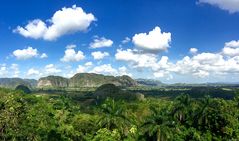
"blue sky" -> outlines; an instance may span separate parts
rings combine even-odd
[[[157,79],[167,83],[175,83],[180,82],[191,83],[214,82],[238,82],[239,74],[239,5],[239,1],[231,0],[223,0],[219,1],[215,0],[149,0],[116,0],[112,1],[106,0],[64,0],[60,1],[50,0],[22,0],[21,2],[17,0],[2,0],[0,6],[0,77],[8,77],[37,78],[49,75],[60,75],[66,77],[70,77],[77,73],[85,72],[98,73],[109,75],[129,75],[135,78],[148,78]]]

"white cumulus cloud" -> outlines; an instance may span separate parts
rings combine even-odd
[[[84,65],[88,67],[92,66],[94,64],[91,62],[86,62]]]
[[[0,75],[1,77],[5,77],[8,73],[6,64],[0,64]]]
[[[95,51],[97,52],[92,52],[91,54],[95,60],[100,60],[104,58],[105,57],[109,56],[109,53],[107,52]]]
[[[199,3],[206,3],[211,5],[216,6],[223,10],[229,11],[229,13],[232,13],[239,12],[239,1],[237,0],[199,0]]]
[[[225,47],[235,48],[239,48],[239,40],[237,41],[233,40],[229,42],[227,42],[225,43]]]
[[[24,49],[18,49],[14,51],[13,51],[12,55],[15,57],[17,58],[15,59],[21,60],[25,60],[33,58],[39,58],[43,59],[48,57],[46,53],[41,53],[43,54],[39,55],[40,54],[37,49],[29,46],[30,47],[28,47]]]
[[[19,60],[25,60],[35,57],[39,56],[38,55],[38,50],[31,47],[29,47],[25,49],[20,50],[22,49],[18,49],[14,51],[13,52],[13,56],[14,56]]]
[[[48,58],[47,54],[45,53],[44,53],[39,57],[43,59],[44,58]]]
[[[81,51],[76,52],[78,51],[76,51],[72,48],[66,48],[64,57],[60,59],[62,62],[77,62],[84,59],[85,57],[83,52]]]
[[[17,64],[12,64],[10,68],[12,70],[13,76],[14,77],[19,77],[20,72],[19,67],[19,65]]]
[[[129,70],[124,66],[123,66],[119,68],[118,69],[118,75],[121,76],[126,75],[132,77],[133,75],[127,71]]]
[[[78,72],[76,73],[85,73],[87,71],[87,67],[80,65],[78,65],[78,67],[76,71]]]
[[[33,68],[29,69],[27,72],[27,76],[31,76],[40,75],[40,71]]]
[[[97,66],[93,68],[90,72],[91,73],[103,74],[110,75],[117,75],[118,73],[119,72],[110,65],[112,64],[106,64],[98,66]]]
[[[57,68],[54,64],[49,64],[45,66],[44,69],[45,75],[49,75],[60,74],[58,73],[62,72],[62,70]]]
[[[42,38],[44,34],[45,34],[47,30],[47,26],[46,25],[43,21],[39,19],[35,19],[35,20],[29,22],[24,28],[20,26],[19,26],[13,31],[16,32],[22,35],[22,36],[31,38],[36,39]]]
[[[141,53],[136,50],[133,50],[129,49],[125,50],[118,49],[116,54],[115,55],[116,60],[129,62],[132,67],[137,68],[145,68],[149,67],[154,66],[154,65],[157,60],[157,59],[156,55],[148,53]]]
[[[238,56],[239,54],[239,48],[235,48],[225,47],[222,49],[222,53],[225,55],[232,57],[234,56]]]
[[[211,77],[217,78],[223,76],[235,75],[239,75],[239,55],[234,51],[232,55],[232,52],[226,53],[224,49],[224,53],[219,52],[217,53],[203,52],[198,54],[194,53],[192,57],[186,56],[181,59],[176,60],[175,62],[171,62],[167,56],[162,56],[160,57],[156,55],[145,52],[141,52],[137,50],[133,50],[129,49],[125,50],[119,49],[115,55],[115,59],[121,61],[127,62],[129,67],[136,69],[138,71],[146,70],[153,73],[154,76],[160,78],[165,78],[168,80],[174,78],[173,75],[184,76],[190,76],[194,78],[213,78]],[[225,47],[232,49],[237,49],[237,42],[225,43]],[[227,56],[230,55],[230,57]]]
[[[83,65],[78,65],[77,69],[76,70],[77,73],[83,73],[88,72],[88,69],[92,67],[93,63],[91,62],[87,62]]]
[[[197,48],[190,48],[190,50],[189,50],[191,54],[195,54],[199,51],[198,50]]]
[[[134,35],[132,40],[133,42],[136,46],[145,50],[154,51],[164,51],[168,49],[170,45],[169,44],[171,41],[171,33],[162,32],[160,28],[161,27],[156,26],[153,30],[148,33],[142,33],[136,34]]]
[[[131,41],[132,40],[128,37],[125,37],[125,39],[121,41],[123,45],[124,44],[125,44]]]
[[[107,47],[111,47],[113,45],[113,41],[109,39],[107,39],[104,37],[98,38],[100,37],[96,37],[93,41],[93,42],[90,43],[90,48],[98,48]]]
[[[239,56],[239,41],[238,41],[232,40],[234,41],[226,42],[224,48],[222,49],[222,53],[225,55],[230,57]]]
[[[65,7],[60,10],[56,11],[54,14],[46,23],[39,19],[34,19],[36,20],[31,21],[24,27],[19,26],[15,29],[14,30],[15,33],[18,33],[25,37],[34,38],[34,39],[38,39],[43,38],[41,39],[52,41],[50,40],[55,40],[60,37],[64,35],[73,33],[81,31],[86,31],[90,25],[93,21],[97,21],[93,14],[89,13],[86,13],[81,7],[77,7],[76,5],[71,6],[73,7],[67,8]]]

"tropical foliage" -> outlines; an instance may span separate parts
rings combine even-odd
[[[0,89],[0,140],[6,141],[9,140],[44,140],[55,141],[68,140],[76,141],[80,140],[87,141],[119,141],[123,140],[128,141],[176,141],[193,140],[197,141],[226,140],[239,140],[239,99],[238,97],[233,100],[227,100],[207,97],[195,99],[185,94],[178,97],[174,101],[152,98],[148,98],[143,101],[136,101],[126,102],[109,98],[99,105],[80,106],[80,103],[75,100],[64,96],[52,97],[49,95],[42,95],[26,94],[22,91],[4,89]]]

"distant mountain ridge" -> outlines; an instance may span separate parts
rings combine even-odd
[[[65,78],[60,76],[51,76],[43,77],[38,80],[33,79],[11,78],[0,78],[0,87],[10,88],[14,89],[19,85],[24,85],[29,87],[30,88],[68,88],[89,87],[98,87],[104,84],[113,84],[117,86],[123,87],[144,86],[155,87],[159,86],[168,87],[180,87],[211,86],[239,86],[239,83],[234,82],[234,83],[219,82],[217,83],[207,83],[193,84],[181,83],[167,84],[160,82],[162,81],[151,79],[133,79],[130,77],[125,75],[121,76],[108,76],[100,74],[88,73],[78,73],[73,76],[73,77],[69,78]]]
[[[145,79],[139,78],[141,79],[136,79],[137,83],[142,86],[162,86],[167,85],[158,80],[152,79]]]
[[[72,77],[68,79],[60,76],[50,76],[44,77],[39,79],[37,86],[39,88],[65,88],[70,87],[68,88],[87,87],[98,87],[104,84],[108,84],[109,83],[113,84],[117,86],[128,87],[132,86],[136,86],[138,85],[136,81],[130,77],[125,75],[121,76],[108,76],[100,74],[90,73],[77,73]]]
[[[33,79],[29,79],[13,78],[0,78],[0,87],[11,88],[15,89],[18,85],[24,85],[29,87],[30,88],[35,88],[37,85],[37,80]]]

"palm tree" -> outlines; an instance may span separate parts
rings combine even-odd
[[[211,102],[210,96],[206,96],[200,100],[199,106],[198,110],[195,112],[195,116],[194,114],[192,121],[193,119],[193,126],[198,129],[198,128],[203,127],[201,128],[205,128],[205,127],[208,123],[208,119],[207,119],[209,112],[208,114],[208,110],[207,112],[209,106]],[[204,130],[206,129],[201,129]]]
[[[234,98],[235,103],[236,101],[237,107],[238,109],[239,107],[239,96],[238,96]],[[238,93],[239,93],[239,92],[238,91]]]
[[[169,118],[169,113],[167,109],[165,109],[159,110],[154,107],[152,107],[150,108],[152,112],[151,116],[149,116],[145,123],[142,125],[143,133],[147,138],[147,140],[160,141],[165,141],[170,140],[171,134],[170,126],[171,127],[175,126],[174,125],[174,122],[170,119]]]
[[[115,102],[113,99],[107,98],[105,102],[101,106],[101,110],[103,114],[102,115],[98,122],[99,127],[102,128],[106,128],[109,130],[113,131],[114,129],[118,129],[121,134],[123,135],[127,135],[128,130],[127,128],[131,123],[129,119],[127,118],[127,114],[125,111],[125,110],[121,104],[123,104],[122,102],[120,103]]]
[[[182,124],[184,124],[188,118],[190,118],[192,113],[191,109],[192,103],[192,101],[189,95],[188,94],[184,94],[180,96],[176,98],[176,99],[173,111],[172,112],[172,116],[178,121]]]

